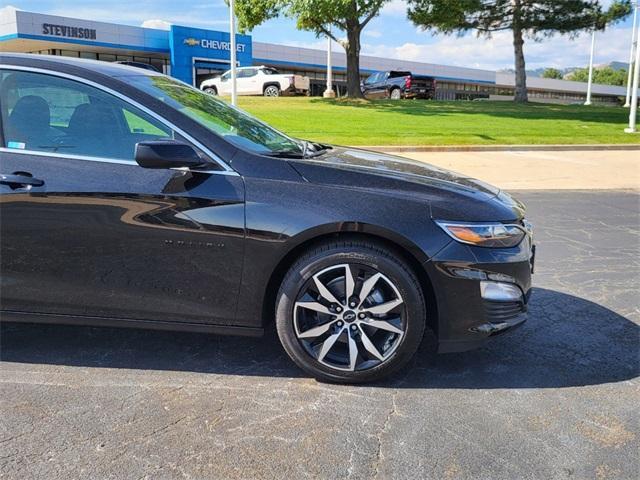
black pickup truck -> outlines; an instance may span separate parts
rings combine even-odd
[[[396,100],[403,98],[415,98],[432,99],[435,97],[436,81],[433,77],[414,75],[408,71],[385,71],[372,74],[360,85],[364,96],[369,99],[388,98]]]

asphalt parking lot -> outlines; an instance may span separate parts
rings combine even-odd
[[[383,384],[356,387],[322,384],[306,377],[286,357],[273,334],[261,339],[206,336],[195,334],[51,326],[3,325],[1,333],[1,368],[0,477],[16,479],[314,478],[482,479],[515,478],[637,479],[640,475],[639,440],[640,306],[640,195],[629,191],[565,191],[525,191],[517,195],[529,205],[529,218],[535,223],[539,255],[530,318],[524,327],[478,351],[430,357],[423,353],[399,376]]]

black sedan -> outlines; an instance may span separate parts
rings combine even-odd
[[[291,138],[238,109],[163,74],[115,64],[50,56],[0,54],[0,131],[1,319],[10,322],[37,322],[182,330],[221,334],[260,335],[274,319],[283,348],[300,367],[317,378],[337,382],[369,382],[397,370],[413,356],[426,333],[436,338],[440,352],[462,351],[481,345],[489,338],[524,322],[533,264],[532,236],[522,205],[503,192],[484,183],[421,163],[368,151],[319,144]]]

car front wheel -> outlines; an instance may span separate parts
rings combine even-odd
[[[204,89],[204,92],[208,94],[216,96],[217,95],[217,91],[216,89],[211,87],[208,87]]]
[[[383,246],[373,242],[357,240],[353,241],[325,243],[306,253],[291,267],[282,284],[276,302],[276,324],[279,337],[286,351],[298,366],[318,379],[332,382],[355,383],[374,381],[390,374],[404,365],[413,357],[421,342],[425,330],[426,318],[425,302],[420,285],[411,268],[397,255]]]

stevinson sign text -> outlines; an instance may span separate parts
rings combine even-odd
[[[70,27],[66,25],[55,25],[51,23],[42,23],[42,35],[52,35],[55,37],[80,38],[85,38],[88,40],[96,40],[96,31],[92,28]]]
[[[92,29],[77,27],[62,25],[50,24],[46,23],[42,25],[42,33],[45,35],[57,36],[62,37],[95,40],[96,38],[96,30]]]

